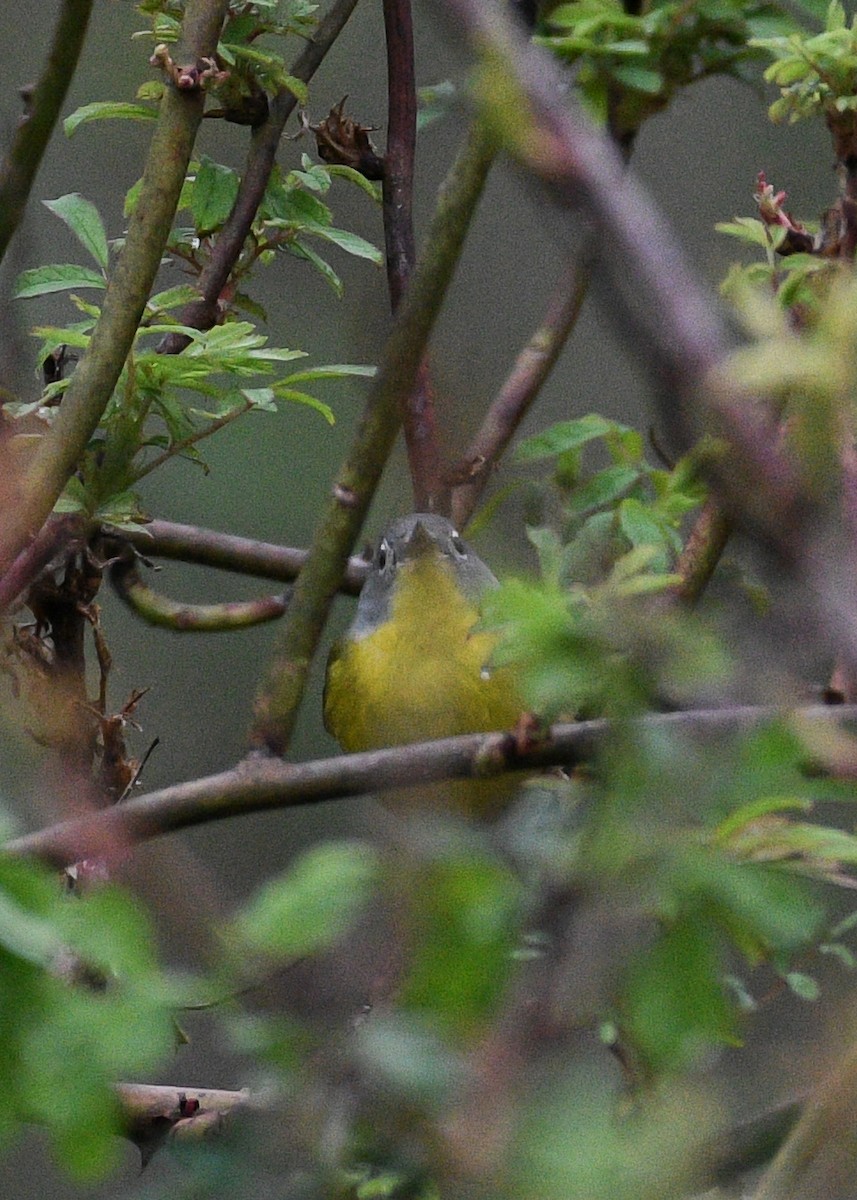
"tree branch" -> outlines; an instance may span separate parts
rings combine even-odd
[[[358,534],[398,432],[403,401],[410,392],[424,355],[427,342],[456,266],[493,157],[493,141],[478,122],[473,124],[440,192],[423,253],[397,313],[376,374],[370,386],[366,408],[351,449],[335,483],[315,535],[307,563],[296,583],[273,660],[258,695],[251,741],[254,746],[281,755],[288,745],[309,669],[331,602],[339,587],[348,556]]]
[[[31,189],[74,73],[86,36],[94,0],[63,0],[47,59],[38,85],[23,90],[25,109],[0,172],[0,262],[23,216]]]
[[[283,88],[273,97],[266,122],[254,130],[234,206],[218,235],[210,257],[198,280],[199,299],[184,307],[177,315],[178,323],[201,330],[209,329],[217,322],[219,298],[240,255],[267,187],[284,128],[297,103],[293,93]],[[342,31],[358,0],[335,0],[288,72],[305,83],[309,82]],[[160,343],[159,350],[163,353],[180,353],[191,341],[186,335],[168,334]]]
[[[118,596],[134,613],[149,624],[179,632],[222,632],[251,627],[280,618],[287,609],[287,600],[282,596],[267,596],[252,600],[206,604],[191,604],[175,601],[153,589],[143,582],[134,560],[121,558],[113,563],[110,574],[111,581]]]
[[[129,542],[145,557],[159,557],[206,566],[280,582],[293,582],[306,563],[309,554],[306,550],[281,546],[198,527],[161,520],[153,520],[142,530],[122,530],[120,536]],[[340,590],[347,595],[358,596],[370,565],[364,558],[353,557],[348,561]],[[108,537],[118,536],[112,531],[108,531]]]
[[[138,205],[130,221],[125,245],[109,280],[102,311],[85,354],[76,369],[49,431],[40,438],[18,484],[17,504],[5,512],[0,535],[0,571],[5,571],[43,524],[82,455],[108,403],[130,349],[161,260],[203,110],[203,91],[167,86],[146,163]],[[178,61],[194,63],[214,52],[228,0],[188,0]]]
[[[5,846],[6,853],[33,856],[60,868],[85,858],[110,858],[129,844],[234,816],[313,803],[451,779],[486,778],[510,772],[522,773],[560,764],[567,766],[591,759],[613,730],[610,721],[602,719],[553,726],[544,741],[522,749],[511,733],[474,734],[296,764],[254,756],[225,772],[165,788],[101,811],[14,839]],[[802,726],[857,721],[857,706],[815,706],[789,712],[773,706],[677,712],[644,717],[638,723],[647,729],[678,730],[689,736],[702,737],[742,734],[772,720],[793,717]]]

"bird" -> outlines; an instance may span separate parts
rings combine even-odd
[[[482,600],[499,581],[447,518],[434,513],[413,513],[392,522],[379,537],[352,623],[344,636],[332,649],[328,664],[324,697],[324,724],[347,753],[463,734],[513,728],[524,708],[513,670],[491,663],[499,635],[478,625]],[[507,779],[467,780],[409,788],[411,797],[425,803],[443,803],[469,815],[486,814],[503,806],[514,789]]]

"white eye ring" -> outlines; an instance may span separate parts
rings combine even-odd
[[[386,538],[383,538],[379,545],[377,555],[377,566],[379,570],[383,572],[387,568],[388,560],[392,560],[391,548]]]
[[[457,557],[463,559],[467,559],[467,552],[463,541],[457,531],[454,531],[450,536],[450,543]]]

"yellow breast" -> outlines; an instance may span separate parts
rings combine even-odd
[[[472,631],[479,615],[457,587],[447,564],[436,557],[423,557],[401,566],[389,619],[372,632],[358,639],[345,639],[329,664],[325,697],[325,724],[346,751],[358,751],[473,732],[512,728],[522,707],[510,672],[490,669],[490,657],[497,638],[492,634]],[[483,805],[497,789],[493,781],[457,784],[451,789],[468,808]]]

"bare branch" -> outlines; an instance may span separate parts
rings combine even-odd
[[[462,529],[466,526],[496,466],[553,368],[578,319],[591,279],[594,242],[590,241],[578,258],[564,273],[550,298],[544,319],[520,354],[487,412],[481,427],[461,462],[452,472],[452,513],[455,524]]]
[[[198,527],[161,520],[153,520],[142,531],[121,530],[121,537],[129,542],[145,557],[160,557],[212,567],[237,573],[283,582],[293,582],[306,563],[308,555],[306,550],[281,546]],[[353,557],[348,561],[340,590],[348,595],[357,596],[365,580],[369,564],[364,558]]]
[[[383,179],[383,216],[388,284],[392,309],[395,313],[410,279],[416,257],[413,217],[414,162],[417,108],[411,0],[383,0],[388,77],[388,127]],[[410,392],[404,399],[402,418],[414,495],[414,508],[418,511],[444,510],[445,503],[435,406],[428,362],[424,361]]]
[[[486,778],[510,772],[523,773],[558,764],[568,766],[590,759],[612,732],[611,722],[601,719],[551,727],[545,740],[523,748],[511,733],[470,734],[441,740],[294,764],[255,755],[225,772],[168,787],[102,811],[68,821],[13,840],[4,847],[8,853],[32,856],[61,867],[85,858],[108,858],[133,843],[229,817],[452,779]],[[647,729],[676,730],[694,738],[744,733],[773,720],[792,717],[802,726],[857,721],[857,706],[815,706],[790,712],[771,706],[666,713],[639,719]]]

